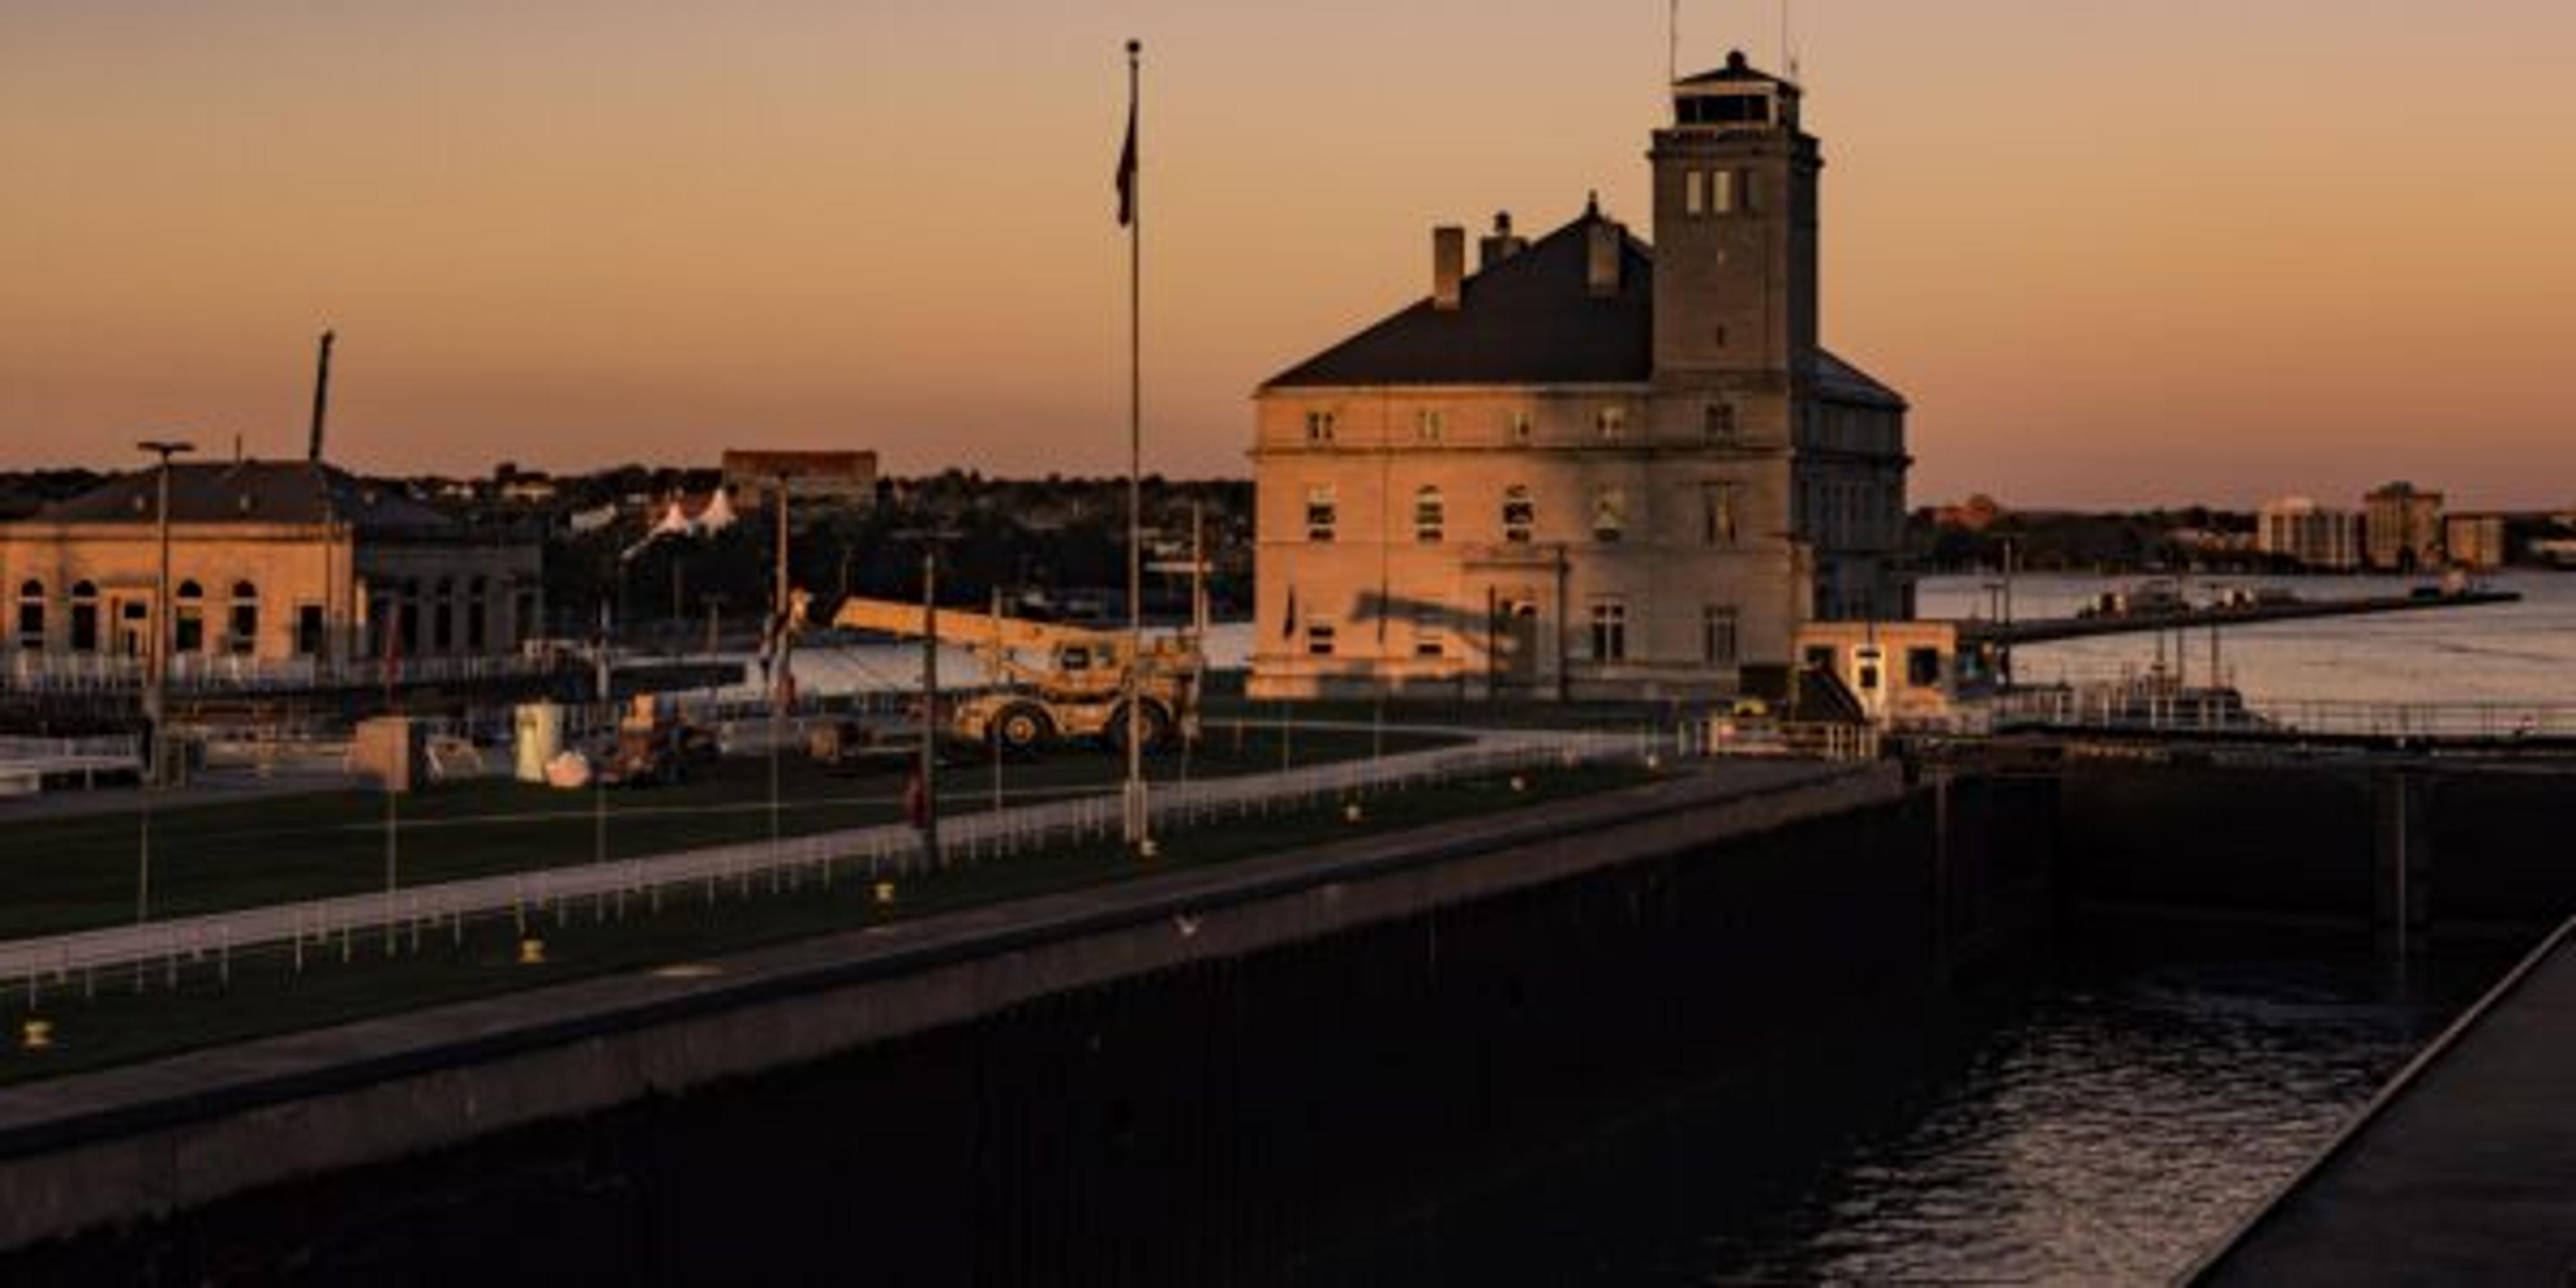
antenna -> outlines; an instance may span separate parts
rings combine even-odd
[[[1678,83],[1678,27],[1680,0],[1670,0],[1668,11],[1668,62],[1667,79],[1668,85]]]
[[[1793,83],[1802,81],[1799,57],[1794,37],[1793,16],[1793,0],[1781,0],[1780,32],[1783,75]]]

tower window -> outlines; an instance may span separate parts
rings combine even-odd
[[[1331,484],[1311,486],[1307,491],[1306,508],[1307,539],[1311,542],[1328,543],[1334,541],[1337,525],[1337,493]]]
[[[1318,445],[1333,443],[1335,437],[1336,417],[1332,411],[1310,410],[1305,415],[1306,436],[1308,443]]]
[[[1434,444],[1439,443],[1443,438],[1445,419],[1442,411],[1426,409],[1417,412],[1415,419],[1417,441]]]
[[[1417,543],[1435,546],[1443,541],[1445,534],[1445,499],[1440,489],[1433,486],[1424,486],[1416,490],[1414,521]]]
[[[1535,505],[1531,489],[1523,485],[1512,485],[1504,491],[1501,516],[1506,543],[1528,545],[1533,540],[1535,523]]]
[[[1705,173],[1694,170],[1685,172],[1685,210],[1688,215],[1697,216],[1705,213],[1706,205]]]
[[[1531,440],[1533,424],[1531,412],[1524,410],[1515,410],[1510,414],[1509,427],[1510,436],[1513,443],[1526,444]]]
[[[1337,643],[1337,629],[1335,623],[1310,620],[1305,629],[1307,652],[1310,656],[1329,657],[1335,654]]]
[[[1623,406],[1612,405],[1599,408],[1596,412],[1596,427],[1599,437],[1605,441],[1617,441],[1624,438],[1627,419],[1626,410]]]
[[[1737,209],[1738,193],[1738,173],[1731,170],[1711,172],[1712,190],[1710,205],[1715,214],[1732,214]]]
[[[1711,442],[1729,442],[1736,436],[1735,407],[1726,403],[1711,403],[1704,409],[1704,437]]]

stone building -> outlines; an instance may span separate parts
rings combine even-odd
[[[1729,693],[1747,666],[1787,667],[1804,622],[1910,618],[1914,586],[1900,561],[1907,467],[1902,397],[1820,346],[1818,296],[1820,147],[1800,126],[1800,89],[1750,67],[1739,53],[1720,69],[1673,85],[1673,123],[1652,133],[1653,246],[1597,207],[1532,243],[1498,215],[1470,275],[1463,229],[1434,229],[1431,295],[1269,381],[1256,393],[1257,589],[1252,691],[1262,697],[1414,689],[1569,696]]]
[[[174,463],[170,483],[170,592],[173,674],[333,668],[399,651],[407,665],[512,654],[540,628],[543,609],[538,544],[480,533],[430,508],[326,465],[303,462]],[[114,674],[149,653],[159,573],[158,470],[144,468],[0,528],[0,585],[7,593],[9,674]]]

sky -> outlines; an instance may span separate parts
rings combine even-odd
[[[1122,41],[1144,39],[1146,465],[1189,477],[1245,473],[1255,385],[1428,290],[1428,228],[1509,209],[1533,233],[1575,216],[1588,192],[1646,231],[1646,134],[1666,117],[1667,6],[1657,0],[1111,0],[672,2],[668,0],[0,0],[0,467],[131,462],[134,439],[183,430],[212,451],[301,452],[315,335],[336,327],[332,455],[368,471],[713,462],[725,446],[875,447],[890,471],[1110,472],[1126,463],[1126,258],[1111,181],[1126,104]],[[1797,0],[1791,33],[1825,155],[1826,343],[1910,395],[1917,501],[1985,492],[2017,505],[2243,504],[2289,491],[2337,500],[2394,477],[2450,490],[2454,505],[2576,505],[2576,421],[2560,370],[2576,360],[2575,6],[2558,0]],[[1679,48],[1686,73],[1740,46],[1774,66],[1784,45],[1778,4],[1683,0]]]

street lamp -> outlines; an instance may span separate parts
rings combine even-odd
[[[137,443],[137,450],[158,456],[156,517],[158,560],[151,645],[147,655],[146,715],[151,737],[150,784],[155,787],[167,786],[167,760],[164,748],[167,666],[172,644],[172,625],[170,621],[170,576],[171,568],[170,505],[173,456],[194,451],[193,443],[176,440],[147,440]]]
[[[167,785],[166,722],[166,661],[172,635],[169,615],[171,458],[194,449],[191,443],[174,440],[147,440],[137,444],[138,450],[158,456],[156,521],[158,548],[158,573],[155,585],[152,641],[147,657],[148,687],[144,698],[150,748],[138,849],[137,923],[149,920],[153,793]]]

